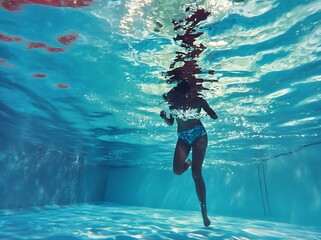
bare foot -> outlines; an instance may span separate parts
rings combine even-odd
[[[211,222],[207,216],[203,216],[203,223],[205,227],[208,227],[211,223]]]
[[[203,205],[201,209],[203,221],[204,226],[207,227],[211,224],[211,222],[208,217],[207,214],[206,207],[204,206]]]

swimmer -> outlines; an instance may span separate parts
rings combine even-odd
[[[170,102],[170,110],[186,112],[190,111],[195,114],[193,118],[187,119],[178,114],[169,114],[164,111],[160,111],[160,117],[164,120],[167,125],[172,126],[174,123],[174,119],[176,119],[177,125],[178,138],[175,150],[173,164],[173,172],[178,175],[182,174],[191,167],[197,195],[200,203],[204,226],[208,227],[211,223],[207,215],[206,198],[206,189],[202,174],[202,166],[204,159],[208,142],[207,133],[202,123],[198,117],[202,108],[213,120],[218,118],[216,114],[209,104],[194,91],[193,92],[187,81],[183,81],[164,96],[165,101]],[[192,148],[192,160],[186,160]]]

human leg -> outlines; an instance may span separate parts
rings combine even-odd
[[[191,148],[186,142],[179,138],[178,138],[175,150],[173,164],[173,170],[175,174],[180,175],[184,173],[190,166],[191,164],[190,159],[189,161],[185,161],[189,153]]]
[[[194,181],[197,195],[200,203],[202,216],[203,218],[203,222],[205,226],[209,226],[211,222],[208,218],[207,214],[206,199],[206,188],[204,180],[202,174],[202,166],[204,159],[206,151],[208,140],[207,135],[204,135],[195,140],[192,146],[193,150],[192,151],[192,174]]]

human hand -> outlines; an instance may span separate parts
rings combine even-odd
[[[160,117],[163,119],[166,118],[166,112],[162,110],[160,113]]]

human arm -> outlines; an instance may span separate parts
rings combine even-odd
[[[213,119],[216,120],[214,119],[218,119],[218,117],[214,110],[212,109],[206,101],[207,100],[203,100],[202,105],[202,107],[207,114]]]
[[[164,120],[167,125],[172,126],[174,123],[174,119],[172,115],[173,114],[169,114],[169,119],[166,115],[166,112],[165,111],[161,111],[160,113],[160,117]]]

